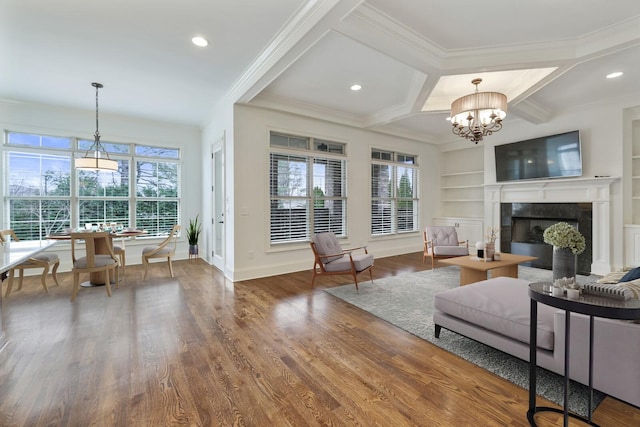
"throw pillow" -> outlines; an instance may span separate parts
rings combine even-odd
[[[620,282],[629,282],[640,278],[640,267],[636,267],[625,274],[619,281]]]

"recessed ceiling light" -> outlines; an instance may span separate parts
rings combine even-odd
[[[608,79],[611,79],[619,77],[623,75],[623,72],[614,72],[609,74],[605,77]]]
[[[353,91],[358,91],[362,89],[362,86],[358,84],[355,84],[350,87],[350,89]]]
[[[208,40],[201,36],[196,36],[192,38],[192,40],[193,44],[200,47],[204,47],[208,46],[209,43]]]

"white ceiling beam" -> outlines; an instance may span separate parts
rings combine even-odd
[[[307,3],[294,18],[290,20],[284,28],[245,71],[225,96],[224,103],[246,103],[250,101],[265,88],[331,29],[338,22],[353,11],[363,0],[312,0]]]

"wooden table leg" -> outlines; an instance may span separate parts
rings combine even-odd
[[[518,265],[517,264],[513,265],[510,265],[490,270],[492,278],[499,277],[507,277],[518,278]]]
[[[96,272],[90,273],[90,277],[89,286],[104,286],[106,279],[106,274],[103,270],[102,272]],[[109,254],[109,250],[105,243],[105,239],[97,239],[95,249],[97,254],[101,255],[105,255]],[[112,249],[113,246],[111,237],[109,237],[108,242]],[[111,279],[115,279],[115,277],[111,277]],[[84,283],[83,286],[87,286]]]

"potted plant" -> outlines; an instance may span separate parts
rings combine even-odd
[[[188,229],[187,230],[187,236],[189,247],[189,253],[190,257],[198,255],[198,242],[200,234],[202,230],[202,227],[198,220],[199,216],[198,214],[194,220],[190,220]]]
[[[554,284],[558,279],[567,278],[573,278],[575,281],[576,271],[577,255],[581,254],[585,249],[586,244],[584,236],[574,227],[565,222],[559,222],[548,227],[543,234],[544,242],[553,246],[553,256],[552,260],[553,276]]]

